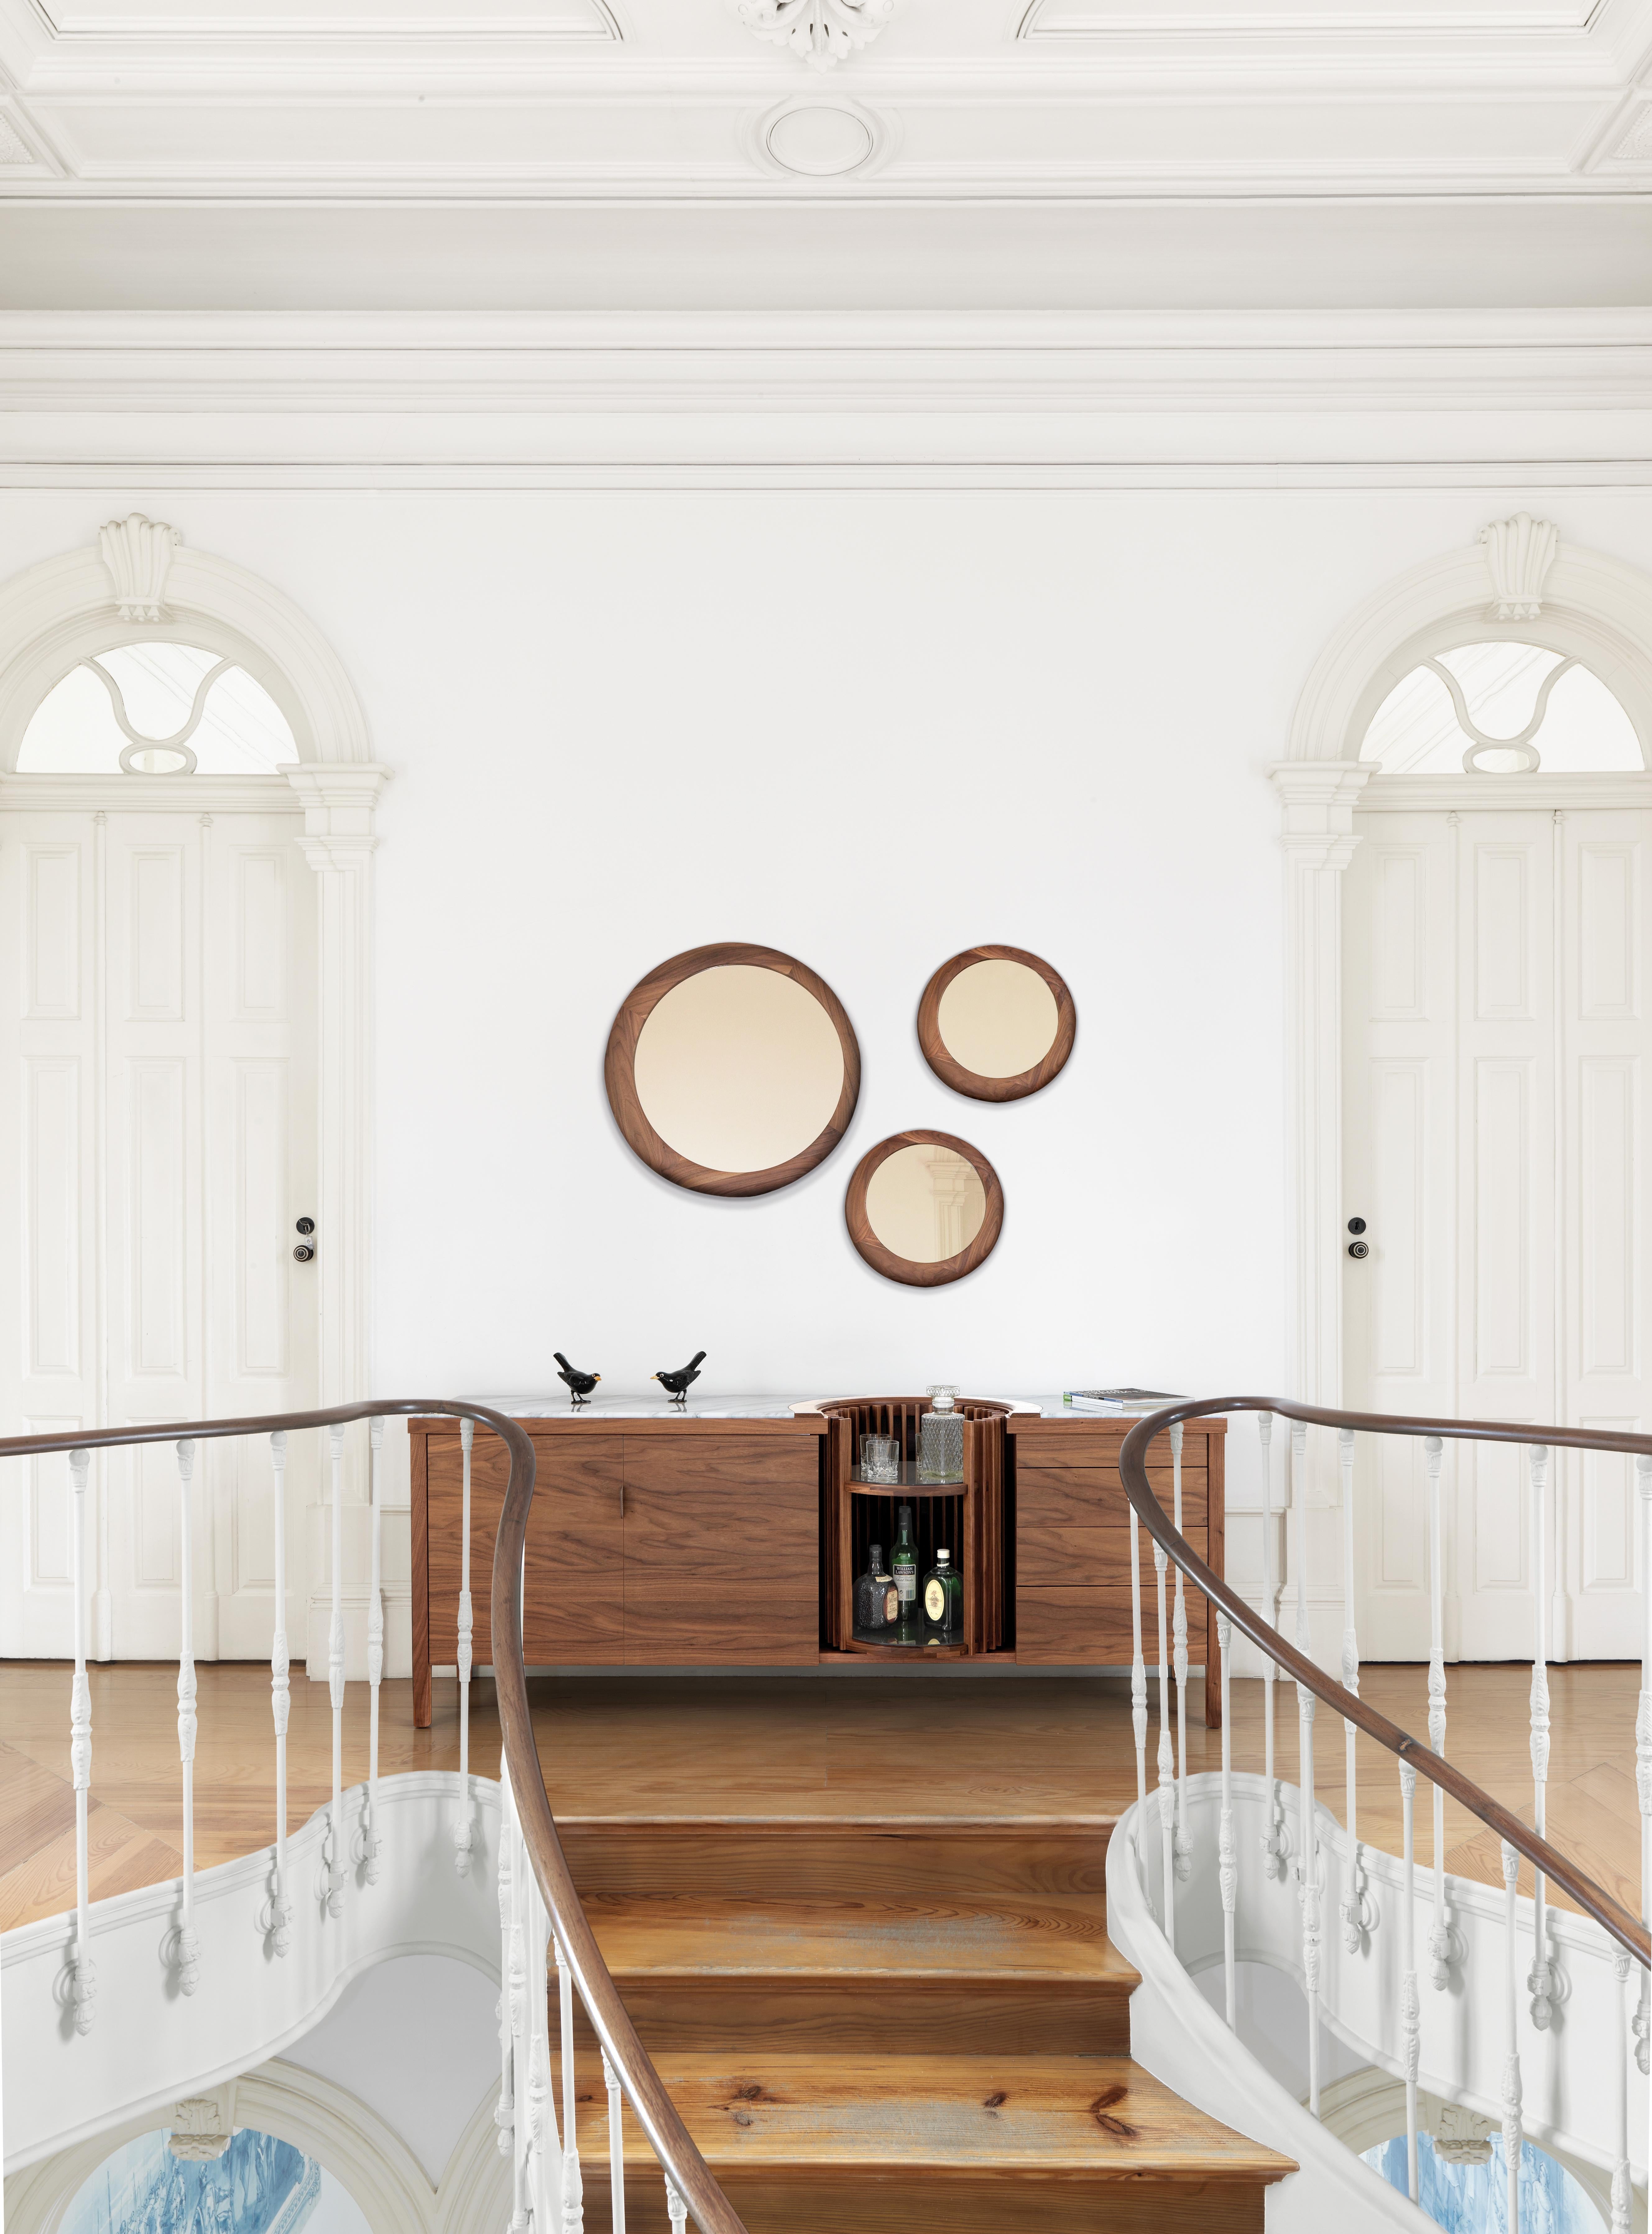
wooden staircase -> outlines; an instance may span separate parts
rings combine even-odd
[[[1130,2061],[1128,2000],[1137,1978],[1106,1937],[1105,1865],[1111,1821],[1102,1818],[564,1818],[558,1828],[588,1913],[628,2009],[707,2161],[754,2234],[841,2227],[872,2234],[1079,2234],[1079,2230],[1248,2234],[1262,2227],[1265,2187],[1294,2166],[1182,2102]],[[606,2101],[595,2042],[585,2034],[577,2067],[586,2228],[610,2228]],[[663,2183],[645,2141],[627,2120],[627,2225],[630,2234],[668,2229]]]

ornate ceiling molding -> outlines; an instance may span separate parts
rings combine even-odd
[[[828,71],[878,37],[894,14],[899,0],[728,0],[732,13],[759,39],[789,49],[819,71]]]

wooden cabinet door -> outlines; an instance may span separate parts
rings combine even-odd
[[[816,1437],[666,1434],[624,1438],[624,1658],[631,1664],[814,1662],[819,1654],[819,1442]]]
[[[525,1656],[530,1665],[618,1664],[623,1659],[623,1548],[621,1440],[614,1435],[560,1434],[536,1440],[536,1489],[529,1519],[526,1551]],[[430,1434],[428,1462],[430,1660],[439,1666],[455,1662],[462,1532],[462,1456],[457,1429]],[[471,1573],[473,1663],[493,1662],[490,1611],[493,1557],[510,1460],[502,1442],[482,1428],[475,1435],[472,1467]]]

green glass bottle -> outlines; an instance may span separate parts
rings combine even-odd
[[[949,1550],[937,1547],[937,1564],[924,1578],[923,1591],[923,1612],[925,1643],[955,1644],[962,1643],[963,1634],[962,1578],[950,1564]]]
[[[899,1605],[896,1643],[916,1643],[921,1641],[917,1607],[917,1572],[916,1548],[911,1535],[911,1506],[902,1504],[898,1509],[898,1533],[891,1560],[891,1570],[898,1589]]]

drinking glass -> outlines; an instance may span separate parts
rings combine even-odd
[[[900,1444],[895,1437],[863,1434],[859,1441],[861,1477],[866,1483],[897,1484],[900,1479]]]

